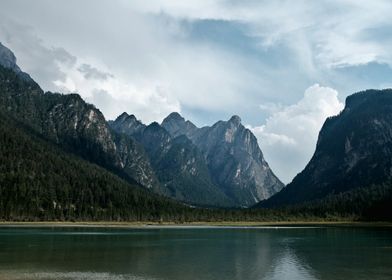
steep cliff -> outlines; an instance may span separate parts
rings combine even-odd
[[[323,198],[329,195],[341,193],[358,188],[364,188],[387,183],[392,177],[392,89],[385,90],[369,90],[351,95],[346,100],[346,105],[344,109],[339,115],[326,120],[319,134],[316,150],[312,158],[304,170],[296,176],[290,184],[280,192],[267,201],[262,203],[261,206],[268,207],[300,203]]]

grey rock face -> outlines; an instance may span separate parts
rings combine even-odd
[[[392,177],[392,90],[369,90],[351,95],[347,97],[345,109],[337,116],[328,118],[320,131],[315,153],[310,161],[303,171],[297,175],[287,187],[269,200],[260,205],[266,207],[272,207],[299,203],[323,198],[331,194],[336,194],[358,188],[364,188],[388,182]]]
[[[185,135],[189,138],[190,137],[195,133],[196,133],[198,129],[193,123],[189,121],[185,121],[185,119],[178,113],[175,112],[170,114],[163,120],[162,125],[173,137],[176,137],[180,135]]]
[[[117,134],[116,141],[118,151],[121,156],[121,164],[126,171],[141,184],[146,187],[153,190],[158,193],[163,194],[167,194],[162,187],[150,162],[148,155],[143,146],[139,142],[135,140],[135,137],[140,137],[146,126],[136,119],[135,115],[129,115],[124,112],[114,121],[110,121],[108,122],[110,126]],[[124,137],[125,135],[129,137]]]
[[[163,194],[161,191],[161,186],[152,167],[148,157],[142,145],[130,138],[125,135],[116,133],[114,138],[116,146],[116,149],[119,160],[119,164],[122,170],[132,178],[138,183],[143,186],[154,191],[154,192]]]
[[[140,134],[146,127],[141,121],[137,120],[135,116],[133,115],[129,115],[125,112],[124,112],[114,121],[109,121],[110,126],[115,130],[120,133],[123,133],[127,135],[132,136]]]
[[[161,123],[168,131],[177,135],[186,135],[202,152],[207,161],[210,172],[213,182],[220,186],[221,189],[240,206],[249,206],[268,198],[282,189],[284,186],[280,181],[273,173],[266,162],[258,145],[257,140],[250,130],[246,129],[241,123],[241,119],[237,116],[231,117],[229,121],[219,121],[211,127],[198,128],[193,125],[190,129],[183,118],[177,116],[174,118],[170,115]]]
[[[128,115],[121,114],[115,121],[110,123],[111,127],[118,132],[123,133],[130,136],[141,144],[146,152],[161,186],[158,192],[168,196],[188,203],[200,205],[227,206],[234,206],[233,202],[215,185],[212,183],[205,159],[197,147],[185,136],[174,137],[167,132],[162,126],[155,122],[147,126],[135,121],[132,116],[132,121]]]
[[[70,146],[80,154],[93,161],[104,165],[108,167],[113,167],[126,174],[132,179],[146,188],[159,189],[159,183],[151,166],[149,160],[141,146],[129,137],[119,136],[113,133],[101,112],[91,105],[85,103],[78,94],[72,94],[70,95],[59,95],[59,100],[48,109],[44,124],[44,134],[54,139],[57,143]]]
[[[159,189],[159,183],[142,146],[132,139],[128,137],[118,135],[112,132],[102,113],[93,106],[84,102],[84,101],[78,94],[63,95],[47,93],[45,95],[52,98],[58,96],[57,101],[50,106],[47,111],[47,116],[44,122],[44,134],[53,139],[58,143],[64,145],[69,145],[73,149],[77,149],[77,153],[83,155],[92,161],[100,163],[109,167],[111,166],[121,171],[146,188],[150,188],[155,190]]]
[[[82,141],[82,138],[91,142],[95,145],[100,146],[103,152],[114,154],[116,149],[113,139],[102,113],[93,106],[85,103],[83,99],[78,94],[63,95],[59,94],[47,93],[42,97],[50,97],[54,102],[47,107],[46,117],[43,124],[45,134],[55,139],[59,144],[68,141]]]

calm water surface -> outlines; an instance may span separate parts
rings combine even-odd
[[[132,279],[139,280],[152,279],[189,280],[198,279],[204,280],[259,279],[293,280],[300,279],[392,279],[392,229],[350,228],[333,228],[329,227],[313,228],[145,228],[137,229],[63,228],[0,227],[0,279],[99,279]]]

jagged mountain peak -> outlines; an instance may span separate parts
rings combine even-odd
[[[132,120],[137,120],[136,116],[132,114],[127,117]],[[140,122],[140,121],[139,120],[139,122]]]
[[[188,137],[192,134],[195,133],[198,128],[191,122],[183,117],[178,113],[174,112],[170,114],[163,120],[161,125],[174,137],[181,135],[187,135]]]
[[[206,160],[201,152],[184,133],[175,137],[167,128],[173,128],[177,130],[179,127],[185,128],[191,124],[177,113],[171,113],[164,121],[162,126],[157,121],[150,124],[140,131],[140,133],[134,134],[126,124],[126,121],[116,121],[111,123],[112,128],[118,132],[122,132],[129,135],[141,144],[146,152],[161,184],[160,192],[185,202],[201,205],[209,205],[234,206],[235,204],[217,186],[212,183],[209,173]],[[165,123],[168,126],[164,127]]]
[[[130,115],[125,112],[120,115],[113,121],[110,122],[111,127],[115,129],[117,131],[123,133],[127,135],[134,135],[140,133],[144,130],[146,126],[140,121],[136,118],[136,116],[132,114]]]
[[[184,117],[183,117],[177,112],[173,112],[171,113],[165,118],[163,122],[166,121],[185,121]]]
[[[166,119],[161,125],[173,136],[185,135],[199,148],[207,161],[208,166],[214,182],[222,188],[229,197],[235,201],[237,205],[248,206],[267,198],[274,194],[284,186],[269,168],[258,145],[257,140],[250,130],[246,129],[241,123],[240,116],[234,115],[227,121],[219,121],[210,127],[198,128],[194,126],[187,126],[185,121],[181,120],[177,122]]]
[[[229,120],[228,122],[236,126],[239,126],[241,123],[241,118],[237,115],[233,115]]]
[[[129,115],[128,113],[124,112],[122,114],[118,116],[115,120],[115,122],[120,122],[118,121],[123,122],[125,121],[130,122],[137,122],[141,123],[141,121],[137,120],[136,116],[132,114]]]
[[[129,117],[128,113],[124,112],[116,118],[115,121],[123,121],[127,118]]]

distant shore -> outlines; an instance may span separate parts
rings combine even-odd
[[[18,222],[0,221],[0,227],[19,226],[24,227],[84,227],[123,228],[137,228],[160,227],[236,227],[279,227],[290,226],[294,227],[309,226],[327,226],[350,227],[392,227],[392,222],[364,222],[342,221],[290,221],[268,222],[191,222],[187,223],[155,222],[112,222],[106,221],[74,222],[38,221],[40,222]]]

